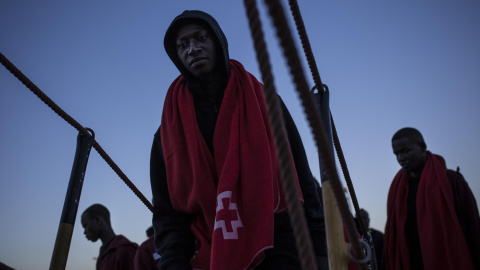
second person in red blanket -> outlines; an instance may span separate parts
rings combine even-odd
[[[173,82],[168,90],[164,104],[161,125],[154,137],[151,155],[151,183],[154,202],[153,224],[155,231],[155,248],[161,257],[159,265],[160,269],[273,269],[300,269],[300,264],[281,186],[273,139],[270,129],[261,83],[238,62],[229,58],[227,39],[215,19],[202,11],[185,11],[174,19],[165,34],[164,45],[166,52],[181,74]],[[303,203],[316,254],[320,258],[326,258],[325,235],[321,201],[316,191],[316,181],[310,171],[302,142],[295,125],[285,105],[281,101],[285,126],[301,192],[300,197]]]
[[[395,177],[389,190],[387,206],[387,221],[385,231],[384,268],[388,270],[416,270],[423,269],[427,270],[442,269],[449,270],[460,269],[467,270],[480,269],[480,219],[476,201],[467,183],[460,172],[447,169],[443,158],[428,151],[422,135],[419,131],[413,128],[403,128],[396,132],[392,139],[392,148],[398,162],[402,167]]]

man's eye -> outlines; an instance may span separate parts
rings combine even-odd
[[[200,41],[205,41],[207,38],[207,36],[205,35],[201,35],[199,38]]]
[[[182,49],[186,47],[188,45],[185,43],[181,43],[177,45],[178,50],[179,49]]]

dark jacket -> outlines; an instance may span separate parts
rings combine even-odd
[[[155,245],[157,253],[162,256],[159,265],[160,269],[191,269],[189,263],[195,251],[195,239],[190,229],[190,216],[175,211],[172,207],[168,190],[166,171],[161,142],[160,127],[154,137],[151,155],[151,182],[154,204],[153,225],[155,229]],[[175,30],[187,19],[208,26],[220,45],[223,58],[221,58],[227,82],[229,73],[229,61],[227,40],[217,22],[208,14],[198,11],[186,11],[173,20],[165,36],[164,45],[167,53],[173,62],[187,81],[191,92],[194,97],[195,112],[199,128],[209,148],[213,152],[213,136],[220,106],[222,102],[222,96],[217,100],[213,100],[202,91],[196,82],[194,77],[186,71],[177,56],[175,45]],[[318,255],[326,255],[325,236],[323,217],[323,210],[320,199],[317,193],[317,183],[310,170],[305,152],[300,136],[292,118],[285,105],[281,102],[285,126],[305,203],[306,216],[314,244],[315,250]],[[285,233],[292,233],[288,214],[284,213],[275,214],[275,236]],[[293,257],[297,257],[295,243],[291,242],[283,245]],[[275,248],[281,248],[279,243],[274,243]]]
[[[459,171],[447,170],[447,175],[451,183],[455,199],[455,210],[467,243],[473,262],[475,269],[480,269],[480,251],[480,217],[477,202],[468,184],[461,173]]]

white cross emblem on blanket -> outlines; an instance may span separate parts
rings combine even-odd
[[[238,211],[237,204],[232,202],[232,191],[224,191],[218,195],[217,199],[216,218],[214,226],[214,230],[221,227],[224,239],[238,239],[238,227],[243,227]],[[231,228],[231,230],[227,230],[227,226]],[[226,221],[229,221],[227,225]],[[225,201],[226,207],[224,204]]]

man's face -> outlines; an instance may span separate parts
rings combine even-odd
[[[81,222],[84,229],[84,233],[87,239],[93,242],[95,242],[100,238],[100,234],[101,230],[100,225],[98,218],[92,217],[87,213],[88,214],[83,214],[81,218]]]
[[[396,157],[398,162],[404,170],[408,173],[413,177],[420,177],[424,166],[426,161],[426,148],[417,141],[411,139],[407,137],[405,137],[392,141],[392,145],[393,151]]]
[[[193,24],[187,24],[180,27],[177,33],[176,43],[177,55],[183,65],[190,73],[199,78],[210,75],[215,70],[217,62],[217,53],[214,38],[206,28],[200,25],[192,23]]]

